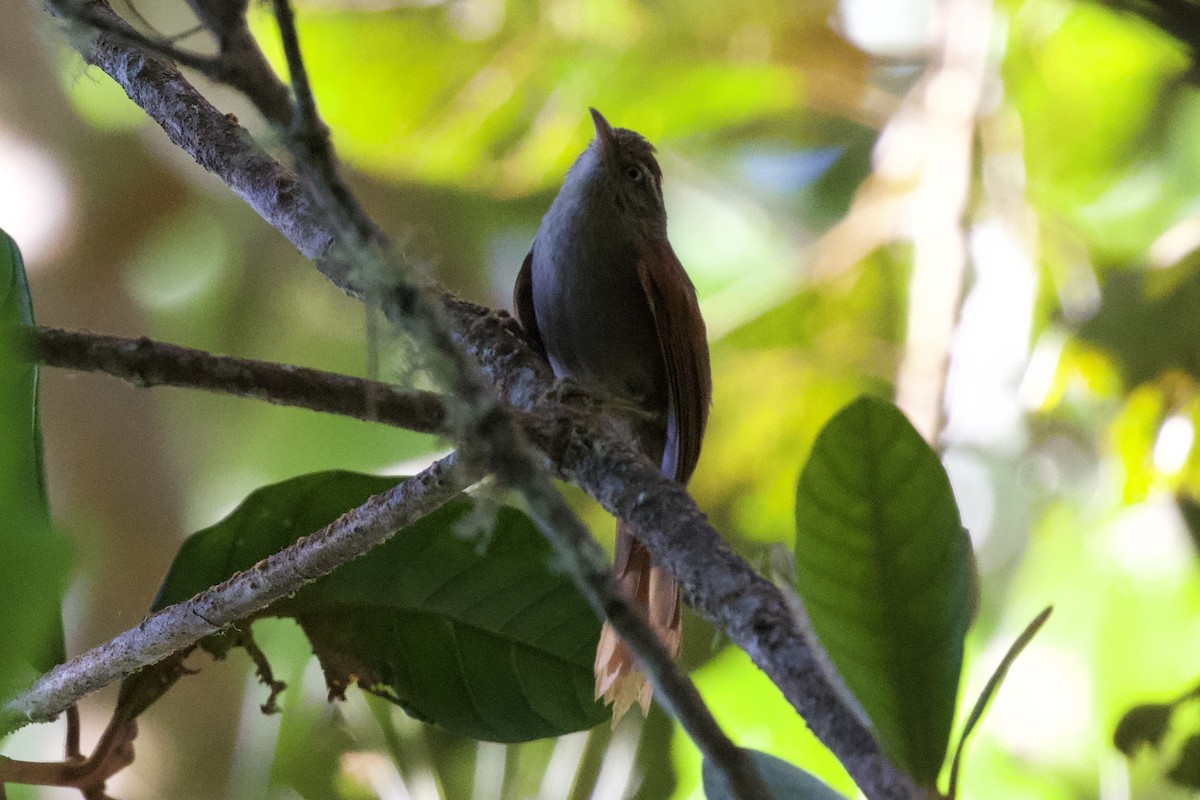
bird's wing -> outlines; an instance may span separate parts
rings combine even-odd
[[[669,394],[666,447],[663,458],[663,472],[686,484],[697,464],[711,400],[712,386],[706,331],[700,312],[694,287],[668,242],[664,240],[645,246],[639,258],[638,275],[650,305],[666,369]]]
[[[514,288],[513,304],[514,314],[535,350],[545,357],[546,351],[537,323],[533,301],[532,266],[533,251],[532,247],[524,260],[518,274]]]

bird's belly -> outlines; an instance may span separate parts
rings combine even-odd
[[[534,305],[538,323],[554,372],[561,377],[569,377],[592,390],[624,400],[633,400],[648,410],[666,411],[666,371],[649,305],[634,268],[630,266],[622,269],[574,270],[569,280],[562,280],[557,269],[534,275]]]

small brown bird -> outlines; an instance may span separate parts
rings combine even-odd
[[[591,109],[596,136],[572,166],[543,220],[517,278],[514,294],[515,313],[532,343],[546,355],[555,374],[609,399],[625,415],[643,453],[661,465],[662,473],[686,484],[697,463],[711,399],[711,377],[705,327],[692,284],[668,241],[660,169],[649,141],[629,129],[613,128],[598,111]],[[681,638],[679,591],[676,581],[651,561],[649,553],[632,535],[628,526],[618,522],[614,568],[622,594],[642,612],[673,657],[678,655]],[[614,705],[614,723],[636,700],[647,713],[652,689],[637,667],[628,647],[606,622],[595,659],[596,695]]]

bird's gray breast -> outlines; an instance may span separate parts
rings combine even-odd
[[[637,274],[639,252],[631,237],[625,234],[619,215],[604,213],[604,209],[572,207],[561,195],[553,204],[535,238],[531,268],[533,302],[538,325],[555,374],[575,380],[594,391],[636,401],[644,408],[665,411],[667,400],[665,367],[650,306]]]

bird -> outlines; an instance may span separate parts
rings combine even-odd
[[[686,485],[697,464],[711,404],[712,382],[706,331],[694,287],[668,240],[661,171],[652,144],[633,130],[612,127],[598,110],[591,108],[594,136],[567,172],[561,188],[542,219],[514,286],[514,313],[532,346],[547,359],[555,375],[603,398],[628,426],[639,448],[667,476]],[[678,584],[633,534],[630,524],[617,520],[613,571],[621,594],[647,621],[672,658],[677,658],[682,636]],[[596,697],[613,706],[613,725],[637,702],[645,716],[649,709],[653,688],[636,664],[629,647],[607,621],[603,625],[594,663]]]

